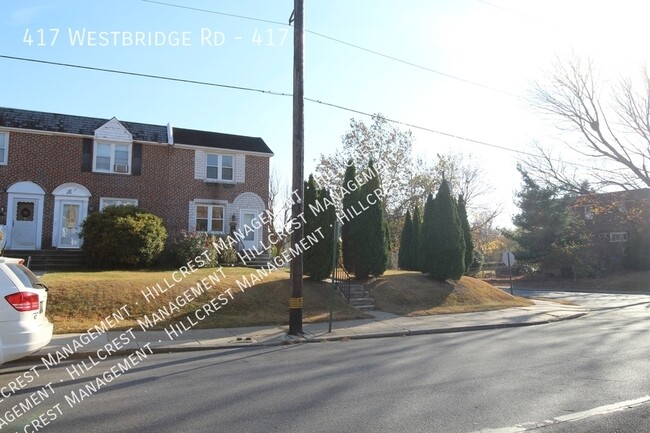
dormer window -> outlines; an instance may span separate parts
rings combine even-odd
[[[120,143],[95,140],[95,144],[93,166],[93,171],[98,172],[130,174],[132,170],[130,166],[132,145],[129,143]]]

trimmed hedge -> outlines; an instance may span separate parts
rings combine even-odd
[[[82,224],[83,250],[85,260],[88,266],[94,268],[124,268],[149,267],[156,261],[164,250],[167,234],[161,218],[145,210],[130,206],[109,206],[98,212],[90,214]]]

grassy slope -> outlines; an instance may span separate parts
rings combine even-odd
[[[136,319],[141,319],[145,314],[149,315],[161,307],[166,306],[181,293],[208,275],[213,273],[215,269],[200,269],[150,303],[145,300],[140,291],[159,282],[165,288],[164,279],[173,282],[170,271],[130,271],[50,273],[41,278],[49,286],[48,317],[54,324],[56,333],[83,332],[126,304],[132,319],[121,323],[124,328],[137,325]],[[158,323],[160,329],[199,309],[209,300],[230,288],[234,298],[217,312],[198,324],[195,328],[231,327],[265,325],[283,325],[288,323],[288,301],[290,294],[290,286],[287,272],[279,271],[271,274],[260,283],[242,293],[237,287],[236,280],[255,271],[247,268],[223,268],[226,276],[209,291],[193,301],[175,315],[172,320]],[[303,318],[305,322],[328,320],[330,285],[305,281]],[[337,294],[334,298],[334,320],[342,320],[368,317],[363,313],[349,306]]]
[[[371,280],[366,286],[374,298],[377,309],[408,316],[453,313],[479,311],[531,305],[529,300],[513,296],[480,280],[469,277],[463,277],[457,282],[439,282],[433,281],[418,272],[400,271],[388,271],[384,276]]]
[[[214,269],[200,269],[151,302],[146,301],[140,291],[157,283],[166,288],[165,280],[172,282],[171,271],[124,271],[49,273],[42,278],[49,287],[48,317],[55,324],[55,333],[82,332],[95,325],[126,303],[131,319],[121,323],[122,328],[137,326],[137,320],[167,305],[180,294],[210,274],[214,274]],[[389,271],[385,276],[371,280],[366,285],[375,298],[377,309],[404,315],[454,313],[528,305],[528,301],[510,295],[476,279],[465,277],[458,283],[443,283],[435,282],[416,272]],[[272,273],[261,282],[241,293],[235,281],[255,271],[247,268],[224,268],[226,277],[206,293],[189,304],[170,319],[157,324],[158,330],[191,314],[211,299],[231,288],[234,299],[199,324],[195,328],[230,327],[268,325],[286,325],[288,321],[288,299],[290,295],[289,274],[283,271]],[[329,300],[331,285],[305,280],[303,322],[327,321],[329,316]],[[363,313],[348,306],[339,295],[334,295],[334,320],[342,320],[369,317]]]

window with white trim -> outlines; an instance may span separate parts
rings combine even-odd
[[[217,205],[196,205],[196,213],[195,230],[203,232],[213,232],[224,233],[224,207]]]
[[[628,240],[628,236],[626,232],[611,232],[609,236],[610,242],[625,242]]]
[[[123,206],[127,205],[138,206],[138,199],[120,198],[107,198],[101,197],[100,202],[99,209],[100,211],[109,206]]]
[[[131,170],[130,164],[132,147],[131,143],[121,143],[102,141],[95,141],[93,164],[93,171],[98,172],[115,173],[130,174]]]
[[[8,149],[9,133],[7,132],[0,132],[0,165],[6,165],[8,162]]]
[[[206,179],[216,181],[227,181],[231,182],[234,181],[234,158],[232,155],[210,154],[206,154]]]

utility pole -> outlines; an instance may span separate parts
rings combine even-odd
[[[304,209],[303,199],[304,195],[304,72],[303,68],[304,54],[304,0],[294,0],[294,11],[292,15],[294,22],[294,61],[293,84],[293,163],[292,188],[295,193],[295,199],[292,208],[292,221],[303,221],[302,216]],[[303,302],[303,255],[301,254],[292,259],[290,268],[291,274],[291,296],[289,300],[289,335],[299,336],[303,334],[302,324]],[[304,235],[304,228],[302,224],[293,232],[291,239],[292,245],[299,243]]]

